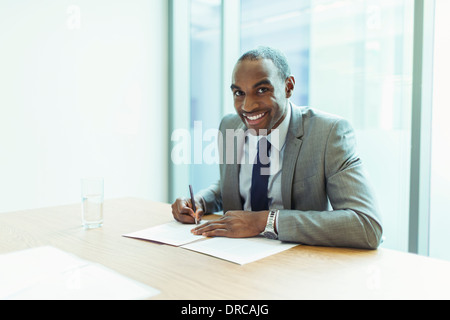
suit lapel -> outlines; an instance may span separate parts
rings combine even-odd
[[[283,161],[282,174],[282,198],[284,209],[291,209],[292,190],[295,167],[296,165],[300,149],[302,144],[303,128],[302,114],[301,109],[291,104],[291,118],[288,133],[286,137],[286,142]]]

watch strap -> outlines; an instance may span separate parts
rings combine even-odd
[[[267,221],[265,231],[264,229],[263,235],[268,238],[277,239],[278,237],[277,233],[275,231],[275,221],[278,214],[279,210],[271,210],[269,213]]]

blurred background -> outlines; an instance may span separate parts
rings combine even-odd
[[[313,107],[345,117],[356,128],[359,151],[379,198],[385,229],[384,247],[402,251],[408,251],[450,260],[450,214],[445,198],[450,187],[448,107],[450,99],[446,78],[450,70],[448,59],[450,55],[450,0],[439,0],[131,0],[1,0],[0,5],[0,213],[80,202],[80,178],[88,176],[105,177],[105,198],[136,197],[171,203],[177,196],[188,196],[188,185],[192,184],[197,192],[219,178],[218,166],[207,162],[200,154],[216,141],[208,132],[217,128],[223,115],[234,112],[230,87],[232,69],[237,58],[244,52],[260,45],[273,46],[285,52],[296,80],[293,103]],[[180,129],[193,135],[188,163],[173,163],[172,150],[180,141],[172,133]]]

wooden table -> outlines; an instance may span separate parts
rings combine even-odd
[[[80,204],[0,214],[0,254],[39,246],[50,245],[91,261],[99,263],[129,277],[162,291],[155,299],[348,299],[450,299],[450,262],[384,249],[373,251],[339,248],[300,246],[243,266],[181,248],[123,237],[122,234],[140,230],[172,220],[170,205],[132,198],[106,200],[104,207],[105,223],[101,229],[85,230],[81,227]]]

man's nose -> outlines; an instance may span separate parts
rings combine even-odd
[[[247,113],[251,113],[255,111],[259,107],[259,103],[256,100],[246,97],[245,101],[243,103],[243,109],[242,107],[243,112]]]

